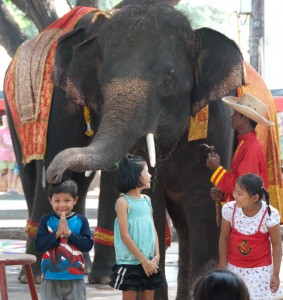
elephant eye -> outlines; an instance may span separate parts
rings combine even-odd
[[[171,86],[173,83],[173,78],[170,76],[168,75],[164,78],[163,83],[165,87],[167,87]]]
[[[162,73],[158,81],[158,88],[160,95],[162,95],[164,97],[170,97],[176,93],[177,87],[177,80],[176,75],[174,71],[171,70],[163,75]]]

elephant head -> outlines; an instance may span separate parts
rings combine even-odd
[[[91,29],[84,36],[84,40],[76,46],[68,69],[64,69],[66,93],[72,98],[90,101],[97,96],[100,100],[101,120],[99,128],[89,147],[66,149],[57,155],[47,170],[47,181],[52,182],[59,182],[66,169],[79,172],[110,168],[126,152],[150,133],[154,136],[155,142],[160,146],[169,148],[184,135],[188,129],[188,119],[209,102],[226,95],[233,89],[243,84],[242,54],[236,44],[222,34],[207,28],[194,31],[186,17],[171,6],[159,4],[160,5],[129,5],[101,24],[97,34],[91,35]],[[54,83],[59,82],[54,75]]]

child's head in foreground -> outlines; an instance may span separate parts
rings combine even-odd
[[[243,280],[235,274],[227,270],[216,270],[207,273],[197,280],[193,290],[192,299],[195,300],[249,300],[250,298],[248,290]]]

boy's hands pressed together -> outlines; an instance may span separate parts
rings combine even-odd
[[[71,231],[68,226],[68,224],[66,218],[65,212],[62,212],[58,226],[58,229],[56,233],[56,237],[57,239],[62,235],[66,235],[64,236],[69,237],[71,235]]]
[[[60,222],[62,222],[63,232],[64,235],[68,237],[71,235],[71,231],[68,226],[68,224],[66,218],[65,212],[62,212],[61,219],[60,217]]]

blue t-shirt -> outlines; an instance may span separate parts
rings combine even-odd
[[[129,234],[136,245],[143,254],[147,259],[152,259],[154,255],[155,247],[155,234],[154,225],[152,217],[152,208],[149,197],[145,195],[142,195],[142,198],[137,198],[123,194],[122,195],[126,200],[128,204],[128,230]],[[117,264],[126,264],[137,265],[141,262],[130,252],[121,239],[118,221],[116,217],[114,225],[114,244]]]
[[[56,238],[56,233],[60,219],[58,215],[54,213],[43,215],[35,239],[35,248],[40,251],[44,252],[41,263],[42,277],[49,280],[75,280],[84,278],[84,259],[82,253],[90,251],[93,246],[93,241],[88,221],[84,216],[74,213],[66,218],[68,226],[72,233],[68,238],[64,237]]]

